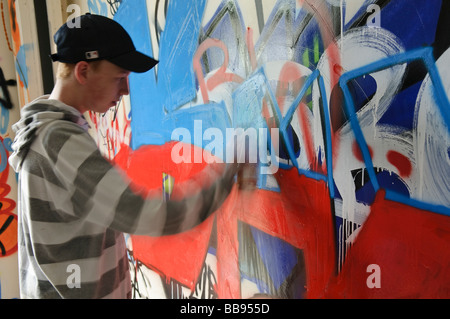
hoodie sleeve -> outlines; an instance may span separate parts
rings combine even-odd
[[[203,186],[195,179],[185,182],[181,188],[181,196],[165,202],[160,191],[147,191],[139,188],[132,184],[122,172],[103,157],[89,134],[78,126],[68,122],[59,121],[57,125],[51,125],[43,134],[42,147],[55,173],[70,193],[70,200],[73,211],[68,213],[78,218],[126,233],[155,236],[174,234],[190,229],[203,221],[210,215],[219,208],[230,192],[234,182],[237,165],[232,164],[208,165],[203,174],[209,175],[214,182],[208,186]]]

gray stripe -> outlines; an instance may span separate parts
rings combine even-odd
[[[105,165],[106,161],[101,155],[97,149],[80,165],[77,171],[77,175],[74,182],[75,191],[71,199],[73,206],[75,216],[84,217],[90,210],[93,203],[89,200],[93,195],[98,184],[107,173],[112,169],[112,165]]]
[[[141,214],[144,203],[144,199],[140,196],[135,194],[129,187],[121,194],[119,202],[116,208],[116,212],[113,221],[110,226],[110,228],[118,230],[129,233],[135,233],[137,226],[137,222]]]
[[[260,35],[261,34],[264,28],[265,22],[263,9],[262,0],[255,0],[256,11],[257,15],[259,31]]]
[[[56,176],[54,172],[54,168],[49,163],[47,158],[44,157],[40,154],[30,149],[27,156],[27,160],[24,163],[23,169],[30,174],[40,177],[53,184],[57,186],[65,189],[64,185],[61,183],[60,179]]]
[[[77,220],[77,218],[73,216],[69,215],[64,212],[60,210],[55,209],[54,204],[51,202],[35,198],[29,198],[30,216],[31,221],[37,222],[56,223],[62,223],[71,222]]]
[[[114,246],[116,243],[116,234],[114,231],[106,230],[105,234],[89,236],[82,236],[74,238],[63,244],[54,245],[34,244],[34,252],[39,264],[51,264],[57,262],[64,262],[77,259],[96,258],[102,255],[104,249]]]
[[[55,287],[65,298],[76,299],[99,299],[109,295],[122,284],[124,280],[129,280],[127,274],[129,270],[128,261],[126,255],[121,259],[119,260],[116,268],[104,273],[98,281],[92,282],[83,282],[80,284],[80,288],[70,288],[66,285],[59,285]]]
[[[171,235],[179,233],[181,229],[181,224],[182,226],[185,216],[188,212],[186,210],[186,200],[182,200],[180,201],[171,201],[167,202],[166,222],[162,231],[162,235]]]
[[[105,233],[105,227],[95,224],[87,222],[84,220],[77,220],[72,222],[58,223],[32,221],[32,229],[39,229],[39,232],[33,232],[33,240],[35,244],[54,245],[64,244],[74,238],[78,237],[99,235]]]
[[[52,162],[56,163],[60,151],[68,140],[74,135],[82,134],[86,132],[74,123],[59,121],[55,121],[48,126],[46,133],[43,137],[43,146],[48,152],[49,157]]]
[[[102,274],[107,272],[116,268],[119,260],[125,256],[127,256],[127,251],[125,247],[125,243],[123,234],[117,232],[118,236],[116,237],[117,245],[111,247],[103,251],[101,256],[97,258],[77,259],[64,262],[57,262],[50,264],[41,265],[36,268],[43,271],[54,285],[61,285],[66,284],[67,278],[67,270],[69,266],[74,264],[79,266],[81,282],[92,282],[97,281],[101,278]],[[99,265],[104,265],[100,269]]]
[[[229,191],[222,188],[222,183],[220,181],[215,183],[209,188],[201,190],[197,195],[178,201],[169,201],[167,207],[167,217],[163,232],[163,235],[171,235],[191,228],[199,224],[208,218],[213,212],[217,210],[228,195]],[[231,188],[232,183],[231,182],[229,187]]]

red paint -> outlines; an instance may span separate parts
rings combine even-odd
[[[377,195],[368,218],[362,227],[353,246],[349,251],[340,274],[331,281],[325,295],[326,298],[386,298],[393,299],[450,298],[450,250],[448,249],[450,240],[450,217],[418,209],[385,199],[384,191],[380,191]],[[367,267],[373,264],[380,266],[380,288],[369,288],[366,282],[371,273],[367,271]]]
[[[253,190],[241,190],[235,187],[225,202],[212,216],[199,226],[185,233],[157,238],[142,236],[132,236],[133,256],[168,280],[174,279],[193,290],[204,263],[215,217],[217,228],[217,277],[218,283],[216,287],[219,298],[241,298],[239,259],[239,245],[246,245],[238,241],[238,220],[253,226],[271,235],[279,238],[303,250],[307,269],[307,297],[316,298],[321,296],[334,270],[335,252],[333,224],[328,189],[323,181],[317,181],[298,175],[296,170],[285,171],[280,169],[276,176],[281,188],[281,193],[257,189]],[[136,151],[132,151],[124,145],[116,158],[116,162],[122,167],[138,186],[153,190],[161,188],[162,172],[168,173],[175,177],[174,193],[187,179],[197,178],[199,183],[210,183],[207,172],[211,165],[191,163],[175,165],[170,159],[171,150],[175,143],[169,143],[162,146],[145,146]]]
[[[237,233],[237,220],[241,221],[261,230],[270,235],[281,239],[295,247],[302,249],[305,257],[307,282],[307,293],[305,297],[312,298],[321,297],[330,278],[334,275],[335,263],[335,252],[333,222],[327,185],[323,182],[312,180],[298,174],[296,170],[279,170],[276,176],[281,188],[281,193],[257,189],[249,191],[235,189],[217,214],[217,221],[218,231],[217,246],[218,292],[219,298],[240,298],[240,274],[238,262],[238,253],[239,245],[245,245],[245,242],[238,242]]]
[[[157,189],[162,188],[162,174],[165,173],[175,177],[176,185],[173,191],[176,193],[182,182],[195,177],[201,183],[206,183],[209,177],[201,174],[207,164],[205,162],[199,163],[185,163],[177,164],[172,161],[171,156],[172,149],[178,142],[171,142],[160,146],[158,145],[149,145],[143,146],[135,151],[131,150],[127,145],[122,145],[121,149],[115,158],[115,162],[124,170],[137,186],[142,186],[148,189]],[[191,144],[192,150],[191,154],[194,154],[197,147]],[[219,164],[213,164],[219,167]]]
[[[398,169],[399,173],[400,176],[405,178],[410,176],[410,175],[412,171],[412,165],[410,161],[407,157],[400,153],[392,150],[387,153],[387,157],[388,161]]]
[[[135,235],[131,236],[133,249],[133,256],[135,260],[139,260],[148,267],[156,272],[168,282],[175,280],[179,282],[183,285],[193,290],[194,288],[206,257],[214,216],[212,216],[203,223],[189,231],[180,234],[160,237],[138,236]]]
[[[341,65],[337,64],[336,63],[333,67],[334,74],[335,73],[339,75],[340,76],[343,72],[344,74],[344,70]]]
[[[355,157],[356,158],[360,161],[364,163],[364,160],[363,155],[359,146],[357,142],[355,140],[352,145],[352,152]],[[367,145],[371,159],[373,156],[373,151],[371,147]]]
[[[187,287],[194,289],[196,281],[201,271],[207,251],[213,220],[212,216],[205,222],[189,231],[176,235],[160,237],[139,236],[131,235],[134,258],[141,261],[148,267],[159,273],[168,280],[174,279]],[[124,170],[133,182],[135,188],[150,191],[162,192],[162,174],[166,173],[175,178],[175,183],[171,197],[175,198],[186,195],[186,188],[184,182],[197,183],[195,191],[201,187],[213,182],[213,175],[206,168],[206,163],[187,163],[175,164],[171,159],[171,151],[176,142],[172,142],[161,146],[155,145],[144,146],[135,151],[131,150],[127,145],[122,145],[119,153],[115,158],[115,163]],[[217,170],[222,168],[221,164],[209,164],[207,168]]]
[[[265,231],[278,237],[299,248],[303,249],[305,258],[307,290],[306,298],[318,298],[322,297],[327,284],[334,274],[336,256],[332,213],[328,188],[325,182],[314,180],[298,174],[297,170],[279,170],[276,177],[281,189],[281,193],[278,197],[276,208],[272,213],[274,200],[267,201],[252,223],[257,226],[260,219],[259,226]],[[277,197],[273,192],[271,196]]]

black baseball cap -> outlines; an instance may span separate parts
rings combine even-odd
[[[153,68],[158,62],[158,61],[142,53],[137,51],[130,36],[124,28],[117,22],[107,17],[88,13],[66,23],[58,30],[54,36],[54,41],[57,46],[57,53],[51,55],[52,60],[67,63],[77,63],[81,61],[87,61],[106,60],[124,69],[132,72],[141,73],[145,72]]]

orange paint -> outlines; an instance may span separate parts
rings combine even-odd
[[[9,172],[10,169],[8,164],[0,175],[0,257],[9,256],[17,251],[17,226],[18,224],[17,215],[13,213],[13,212],[16,207],[16,202],[13,200],[7,197],[11,190],[11,187],[7,184],[8,180]],[[0,136],[0,143],[3,143],[3,140]]]
[[[15,55],[19,52],[21,44],[21,38],[19,26],[17,19],[15,0],[8,0],[8,1],[10,20],[11,33],[14,44],[14,51]]]

